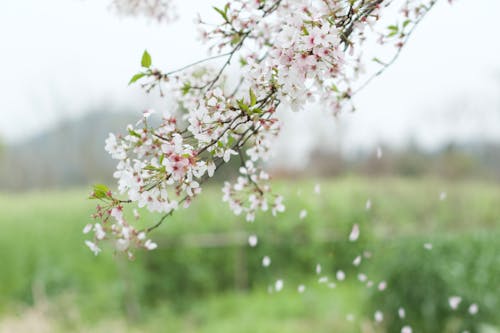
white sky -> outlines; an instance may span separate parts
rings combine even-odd
[[[159,25],[142,19],[117,17],[109,10],[107,0],[12,0],[0,3],[0,139],[14,141],[43,130],[60,119],[76,116],[93,106],[112,105],[140,110],[154,102],[144,97],[138,86],[127,87],[127,83],[133,73],[137,71],[142,51],[147,48],[152,55],[154,64],[161,68],[174,68],[205,57],[204,47],[195,39],[196,28],[193,22],[196,12],[206,13],[214,2],[203,0],[177,0],[182,20],[173,25]],[[451,7],[446,0],[441,0],[436,7],[421,24],[395,64],[356,97],[357,113],[343,115],[339,121],[342,137],[340,144],[344,147],[369,147],[380,141],[400,145],[411,137],[430,147],[449,140],[486,139],[500,140],[500,36],[500,0],[457,0]],[[297,152],[307,149],[311,143],[328,139],[331,144],[337,144],[339,137],[335,120],[318,112],[312,111],[290,115],[279,150],[287,155],[289,145]]]

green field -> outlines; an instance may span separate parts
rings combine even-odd
[[[421,180],[344,178],[337,180],[319,181],[322,185],[320,196],[313,191],[316,181],[277,182],[274,189],[286,197],[287,211],[277,218],[264,213],[253,223],[244,222],[244,218],[233,216],[222,202],[219,187],[209,188],[190,209],[177,212],[152,237],[161,245],[157,251],[139,254],[133,263],[115,255],[109,248],[96,258],[84,245],[82,230],[93,210],[94,202],[86,200],[87,189],[0,195],[0,332],[322,332],[400,332],[402,325],[411,325],[415,332],[499,332],[500,278],[500,186],[494,183],[466,182],[446,182],[430,179]],[[324,276],[334,282],[336,270],[345,271],[346,281],[336,281],[335,289],[317,280]],[[361,226],[361,238],[353,243],[348,241],[348,234],[354,222]],[[454,312],[448,305],[448,296],[462,296],[461,306]],[[352,265],[353,258],[368,251],[373,255],[358,267]],[[246,237],[253,232],[259,236],[258,247],[248,247]],[[360,273],[365,273],[375,286],[368,288],[355,277]],[[277,279],[284,279],[282,292],[267,292]],[[142,212],[144,225],[152,225],[158,217]],[[379,309],[385,314],[382,323],[374,324],[373,313]],[[262,267],[261,260],[267,254],[273,259],[270,268]],[[467,310],[471,303],[479,304],[479,312],[472,316]],[[396,316],[398,307],[404,307],[408,316],[403,320]],[[380,292],[376,287],[380,281],[387,281],[387,290]],[[299,213],[304,208],[309,213],[304,220],[299,220]],[[317,262],[324,268],[319,276],[314,272]],[[307,287],[303,294],[296,292],[299,283]],[[373,203],[370,211],[364,208],[368,198]],[[432,250],[424,249],[424,243],[432,243]],[[441,192],[446,192],[446,199],[440,200]]]

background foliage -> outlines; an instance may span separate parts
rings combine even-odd
[[[329,181],[322,180],[321,195],[314,194],[314,181],[278,182],[274,185],[286,196],[288,209],[278,220],[264,214],[253,224],[231,214],[221,202],[219,188],[209,188],[192,208],[175,214],[155,236],[160,245],[160,250],[142,254],[135,262],[109,255],[93,256],[83,245],[82,230],[94,203],[81,200],[87,195],[84,191],[76,190],[1,195],[0,254],[2,269],[0,276],[0,319],[24,314],[27,308],[39,309],[50,322],[50,331],[66,331],[92,327],[92,331],[124,331],[127,322],[129,331],[149,329],[155,332],[165,327],[178,331],[228,332],[239,326],[244,330],[301,332],[305,330],[355,332],[366,331],[368,326],[378,331],[399,332],[403,323],[410,323],[416,332],[455,332],[461,328],[474,332],[487,327],[498,327],[500,247],[497,241],[500,231],[499,185],[480,182],[445,182],[434,179],[414,180],[392,178],[374,179],[350,177]],[[332,289],[317,281],[321,275],[334,282],[337,269],[342,269],[348,278]],[[348,242],[347,237],[354,222],[361,227],[361,238],[355,243]],[[447,298],[458,294],[464,299],[458,311],[451,311]],[[374,255],[357,267],[352,265],[352,260],[366,249]],[[285,283],[283,292],[268,294],[266,289],[281,277]],[[362,271],[376,284],[367,289],[355,276]],[[373,324],[373,314],[378,309],[385,313],[383,324]],[[247,243],[248,234],[259,235],[259,244],[253,249]],[[479,313],[475,316],[468,315],[467,308],[471,303],[479,304]],[[396,316],[398,307],[404,307],[408,315],[404,322]],[[271,256],[271,267],[264,268],[260,263],[264,255]],[[376,287],[381,280],[387,281],[388,288],[381,293]],[[309,213],[304,220],[299,220],[299,211],[305,208]],[[306,284],[306,293],[297,293],[297,284]],[[315,273],[316,262],[324,268],[320,276]],[[368,198],[374,203],[370,211],[364,208]],[[424,250],[423,243],[433,243],[433,250]],[[156,217],[144,215],[143,220],[153,223]],[[446,191],[447,199],[439,200],[440,191]],[[345,318],[350,314],[357,318],[352,323]]]

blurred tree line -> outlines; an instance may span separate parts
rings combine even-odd
[[[377,158],[376,152],[359,151],[354,156],[346,156],[333,152],[325,152],[319,149],[313,152],[310,157],[310,165],[307,169],[307,175],[330,177],[352,174],[371,177],[382,176],[397,176],[414,178],[423,177],[436,177],[450,180],[463,179],[491,180],[500,181],[500,143],[469,142],[464,144],[450,143],[434,151],[425,150],[413,142],[401,149],[382,147],[383,158]],[[284,174],[290,174],[283,169]]]
[[[126,113],[116,113],[94,112],[78,120],[63,122],[49,131],[15,144],[0,144],[0,188],[7,190],[23,190],[35,188],[56,188],[86,185],[97,182],[113,183],[112,176],[115,164],[104,150],[104,142],[109,132],[121,133],[128,124],[137,122],[137,114],[132,112]],[[378,159],[375,152],[359,151],[350,155],[324,150],[320,147],[311,153],[308,166],[305,170],[297,171],[285,169],[275,169],[273,173],[277,177],[304,176],[334,177],[349,174],[354,174],[367,176],[438,177],[446,179],[473,179],[500,180],[500,143],[471,142],[466,144],[450,144],[434,151],[424,150],[414,142],[401,149],[383,147],[383,158]],[[237,172],[238,162],[236,160],[223,171],[226,176],[228,172]]]

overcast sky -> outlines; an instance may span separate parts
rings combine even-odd
[[[0,138],[5,141],[14,141],[43,130],[61,119],[78,116],[93,106],[114,105],[113,109],[143,109],[153,102],[142,94],[137,86],[128,87],[127,82],[137,69],[142,51],[147,48],[153,56],[154,64],[161,68],[177,67],[205,56],[204,48],[195,38],[194,7],[203,14],[210,10],[211,0],[179,0],[181,20],[173,25],[159,25],[142,19],[118,17],[110,10],[105,0],[11,0],[0,4],[0,115]],[[337,144],[339,123],[342,135],[341,145],[345,147],[369,147],[379,141],[400,145],[411,137],[430,147],[450,140],[487,139],[500,140],[500,22],[500,0],[457,0],[451,7],[447,1],[442,0],[421,24],[396,63],[356,98],[357,113],[342,115],[339,122],[316,111],[291,115],[280,148],[292,144],[297,150],[304,149],[315,141],[328,139],[331,144]],[[315,135],[297,134],[304,126]]]

